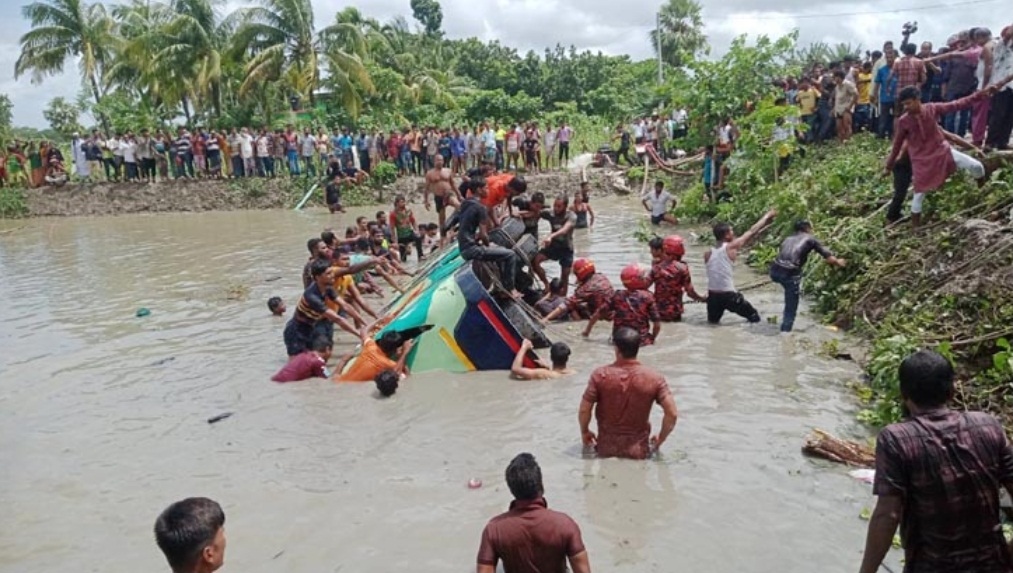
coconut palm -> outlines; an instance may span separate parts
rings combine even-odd
[[[135,91],[144,98],[169,101],[174,105],[180,101],[181,95],[171,81],[172,74],[158,64],[165,62],[153,61],[152,56],[163,42],[164,30],[173,19],[167,5],[149,0],[133,0],[128,4],[117,4],[112,9],[112,15],[117,23],[116,34],[113,47],[114,56],[103,78],[107,89],[113,86]]]
[[[102,93],[99,82],[110,55],[109,48],[113,43],[113,22],[102,3],[87,4],[81,0],[40,0],[22,7],[22,15],[31,21],[32,29],[20,38],[21,52],[15,64],[15,78],[31,71],[33,83],[40,83],[46,75],[57,75],[61,73],[68,58],[77,58],[82,78],[90,88],[96,104],[100,104]]]
[[[215,116],[221,116],[221,85],[223,62],[228,44],[232,35],[232,20],[220,18],[217,8],[222,0],[172,0],[169,5],[172,12],[172,18],[163,29],[157,44],[158,50],[153,56],[153,65],[165,72],[167,81],[172,83],[177,91],[183,94],[181,101],[189,122],[190,118],[189,103],[210,101]]]
[[[707,47],[706,36],[702,33],[703,24],[700,5],[694,0],[669,0],[666,4],[661,7],[659,18],[662,59],[668,64],[677,67],[681,66],[686,58],[706,51]],[[658,48],[659,31],[656,27],[650,33],[650,42],[656,52]]]

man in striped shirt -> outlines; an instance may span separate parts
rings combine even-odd
[[[1004,487],[1013,494],[1013,457],[1002,424],[987,413],[950,410],[946,405],[953,396],[954,371],[948,360],[936,352],[923,350],[908,356],[899,367],[900,391],[905,420],[883,428],[877,439],[874,492],[879,498],[869,524],[865,553],[859,573],[876,573],[890,546],[899,523],[905,555],[905,572],[914,573],[958,572],[1013,573],[1013,563],[1000,524],[999,488]]]

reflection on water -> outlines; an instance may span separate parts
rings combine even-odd
[[[376,400],[370,386],[317,381],[281,386],[268,381],[285,359],[281,320],[267,314],[266,298],[281,294],[292,309],[299,295],[306,240],[327,224],[342,229],[359,213],[236,212],[33,221],[0,239],[0,491],[0,572],[63,571],[81,564],[103,571],[159,570],[165,566],[150,533],[154,517],[169,501],[194,494],[220,499],[228,515],[229,549],[225,571],[472,571],[481,528],[511,500],[501,475],[510,457],[524,450],[541,461],[549,505],[572,515],[581,525],[595,571],[811,572],[853,569],[860,557],[865,524],[856,515],[870,502],[868,487],[851,481],[841,468],[810,463],[798,453],[804,434],[813,426],[844,433],[856,431],[843,382],[856,374],[851,366],[813,357],[797,347],[802,334],[781,338],[772,324],[746,325],[736,316],[717,329],[706,325],[703,306],[690,304],[686,323],[665,326],[658,345],[644,350],[642,360],[665,373],[678,399],[681,420],[658,461],[582,460],[575,412],[590,369],[613,359],[606,327],[585,342],[574,325],[552,326],[551,334],[573,345],[576,376],[549,382],[511,382],[504,373],[452,375],[430,372],[408,379],[392,400]],[[591,252],[599,268],[615,278],[624,262],[650,259],[629,233],[640,211],[633,200],[596,203],[600,225],[577,236],[578,252]],[[750,291],[749,298],[764,315],[780,312],[778,291]],[[688,258],[702,287],[701,246],[691,245]],[[228,300],[238,284],[250,287],[248,300]],[[205,419],[228,410],[236,415],[212,426]],[[486,483],[479,491],[465,487],[472,476]],[[139,306],[152,309],[149,317],[135,318]],[[343,337],[335,355],[352,347]],[[740,285],[752,281],[741,268]]]

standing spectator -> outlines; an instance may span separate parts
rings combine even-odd
[[[948,102],[958,100],[971,95],[976,87],[975,72],[981,51],[980,47],[969,45],[969,35],[965,32],[948,40],[948,52],[934,57],[933,60],[942,60],[946,66],[944,83],[941,85],[943,101]],[[971,121],[971,109],[962,109],[944,116],[943,128],[961,137],[965,136],[970,127]]]
[[[886,65],[882,66],[876,74],[874,84],[879,90],[873,92],[873,103],[879,107],[879,122],[877,136],[881,138],[892,138],[894,131],[894,110],[896,79],[892,69],[895,59],[891,51],[886,56]]]
[[[922,87],[925,83],[927,75],[925,63],[915,56],[916,50],[914,44],[906,43],[901,46],[902,56],[893,63],[892,68],[893,75],[896,81],[894,94],[898,94],[907,87],[912,86],[921,92]],[[900,103],[895,97],[894,112],[894,130],[896,130],[896,122],[903,110]]]
[[[799,90],[796,96],[796,99],[800,109],[800,122],[806,126],[804,138],[805,142],[812,142],[815,138],[818,125],[816,113],[818,100],[820,95],[818,89],[812,86],[808,79],[803,78],[799,85]]]
[[[308,176],[313,177],[316,175],[316,168],[314,158],[316,150],[316,139],[308,126],[304,131],[299,143],[299,147],[303,170]]]
[[[637,359],[641,343],[640,334],[633,328],[620,328],[613,336],[615,360],[612,364],[597,368],[592,373],[580,404],[578,418],[582,440],[585,446],[595,447],[599,457],[619,457],[635,459],[645,459],[658,450],[674,430],[678,415],[675,399],[664,377],[654,370],[641,364]],[[650,412],[655,402],[663,408],[664,416],[660,432],[651,437]],[[597,423],[597,435],[589,429],[593,413]]]
[[[291,124],[289,124],[284,135],[286,156],[288,167],[289,175],[293,177],[300,175],[299,159],[298,155],[299,149],[299,136]]]
[[[359,168],[363,171],[369,172],[371,167],[370,160],[369,151],[371,143],[371,138],[366,133],[365,129],[360,129],[359,135],[355,142],[357,152],[359,161]]]
[[[534,457],[527,452],[515,457],[507,467],[505,476],[508,487],[515,498],[508,511],[490,520],[483,531],[477,559],[477,573],[496,573],[498,563],[502,560],[504,573],[557,573],[565,571],[567,560],[573,573],[591,573],[588,557],[578,525],[565,514],[548,509],[544,496],[541,470]]]
[[[247,127],[243,127],[238,137],[239,149],[243,167],[243,176],[248,177],[253,177],[256,172],[256,163],[254,157],[254,139]]]
[[[559,148],[559,153],[558,157],[559,161],[559,166],[562,168],[567,168],[568,166],[570,154],[570,144],[574,134],[573,129],[564,121],[557,133],[557,140]]]
[[[145,182],[150,183],[155,181],[155,171],[154,148],[153,141],[149,134],[148,128],[143,128],[140,133],[140,136],[136,138],[136,155],[140,170],[141,179]]]
[[[837,69],[834,73],[834,82],[836,86],[834,92],[834,112],[836,123],[837,138],[842,142],[848,141],[851,137],[854,111],[858,101],[858,91],[853,83],[845,79],[845,72]]]
[[[992,40],[990,29],[981,27],[973,29],[972,41],[981,49],[975,75],[979,89],[983,89],[992,85],[994,60],[993,55],[994,44]],[[978,147],[983,146],[991,104],[991,99],[976,100],[971,110],[972,117],[971,122],[972,144]]]
[[[993,97],[991,103],[991,111],[986,144],[989,149],[1008,150],[1010,137],[1013,130],[1013,83],[999,86],[999,90]],[[1013,74],[1013,26],[1007,26],[1002,30],[1000,40],[994,47],[992,76],[993,82],[997,82],[1004,78]]]
[[[275,172],[280,174],[287,169],[287,163],[286,159],[287,149],[287,142],[284,133],[281,129],[276,129],[271,140],[271,149]]]
[[[858,94],[857,104],[855,109],[853,127],[854,131],[870,131],[872,115],[871,98],[870,88],[872,83],[871,62],[864,62],[856,75],[857,80],[856,87]]]
[[[874,492],[878,499],[869,523],[864,555],[859,573],[876,573],[891,545],[898,523],[905,554],[905,571],[1007,572],[1013,569],[1000,518],[1000,487],[1013,495],[1013,457],[1002,424],[989,414],[973,411],[954,411],[947,406],[954,393],[954,371],[947,359],[934,351],[922,350],[907,357],[899,367],[900,392],[905,420],[883,428],[876,440],[876,466]]]
[[[273,143],[268,131],[266,128],[262,128],[256,140],[257,166],[258,174],[262,177],[269,177],[273,178],[275,174],[274,170]]]

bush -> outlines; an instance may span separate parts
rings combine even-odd
[[[393,184],[397,180],[398,171],[397,167],[393,162],[384,161],[375,166],[370,174],[370,182],[375,187]]]
[[[22,190],[18,188],[6,187],[0,187],[0,218],[20,218],[28,215],[29,210]]]

